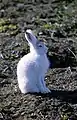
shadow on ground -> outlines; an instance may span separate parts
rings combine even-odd
[[[77,104],[77,90],[72,91],[68,91],[56,90],[51,90],[51,93],[44,94],[38,93],[40,94],[35,93],[35,95],[39,96],[40,95],[43,97],[56,98],[62,101],[68,102],[73,104]]]

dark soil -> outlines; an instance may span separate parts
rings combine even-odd
[[[77,120],[77,56],[77,2],[74,0],[63,0],[65,1],[59,0],[0,0],[0,120]],[[51,94],[28,94],[24,95],[19,91],[16,75],[16,70],[17,64],[19,60],[21,57],[29,52],[29,48],[25,39],[24,34],[25,30],[29,28],[32,29],[38,37],[38,39],[42,39],[47,42],[48,50],[48,57],[50,61],[50,68],[47,74],[45,79],[48,87],[52,90]]]

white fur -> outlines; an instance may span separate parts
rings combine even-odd
[[[41,92],[42,93],[47,93],[51,91],[46,87],[46,85],[44,79],[45,78],[45,74],[47,71],[49,66],[49,62],[46,55],[47,49],[45,45],[43,43],[39,42],[40,45],[42,45],[42,47],[38,47],[37,41],[38,41],[36,37],[33,34],[31,30],[27,30],[25,34],[26,39],[28,42],[30,46],[30,53],[29,53],[20,59],[20,60],[17,66],[17,76],[19,87],[22,93],[30,93],[28,92],[32,93],[37,92],[37,93]]]

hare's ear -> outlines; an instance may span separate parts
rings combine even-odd
[[[26,29],[25,37],[29,44],[36,45],[37,39],[34,35],[30,29],[28,29],[27,31]]]

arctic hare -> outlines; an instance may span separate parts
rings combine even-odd
[[[34,92],[39,93],[39,92],[42,93],[49,93],[50,91],[46,86],[44,79],[45,78],[45,74],[47,71],[49,67],[49,62],[46,54],[47,52],[47,48],[42,41],[37,40],[37,39],[34,35],[31,30],[28,29],[25,34],[25,37],[28,42],[28,43],[30,47],[30,53],[29,53],[21,58],[19,62],[18,61],[17,70],[17,76],[19,87],[22,93],[36,93]]]

